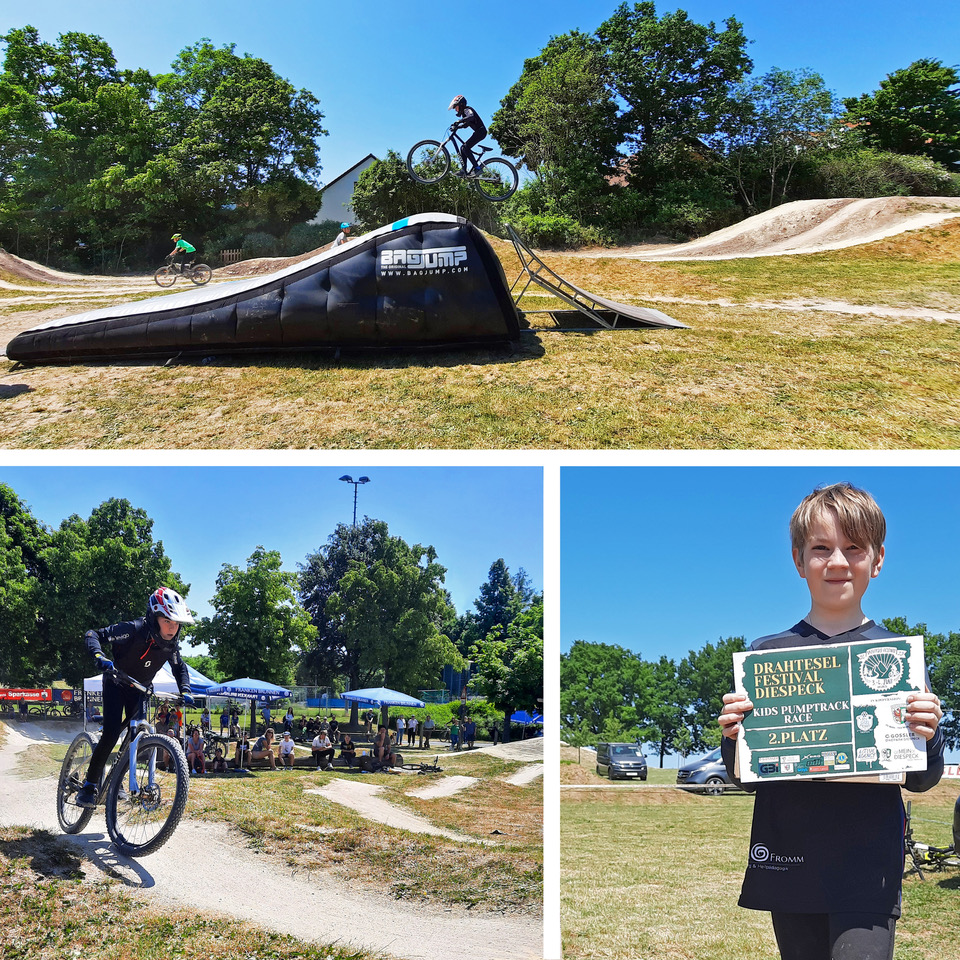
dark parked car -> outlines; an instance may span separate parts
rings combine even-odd
[[[699,785],[701,789],[693,792],[701,792],[713,795],[720,795],[732,789],[737,789],[729,777],[721,757],[721,749],[717,748],[706,756],[683,766],[679,768],[677,775],[677,784],[682,785]]]
[[[639,745],[635,743],[598,743],[597,748],[597,754],[596,773],[601,776],[608,776],[611,780],[620,778],[625,779],[639,779],[645,781],[647,777],[647,763]]]

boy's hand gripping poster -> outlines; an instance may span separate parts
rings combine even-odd
[[[735,689],[752,700],[754,710],[746,712],[737,744],[738,778],[743,782],[808,778],[865,776],[899,783],[906,772],[926,769],[926,742],[906,727],[907,693],[924,691],[926,676],[922,637],[900,637],[858,643],[777,649],[734,654]]]

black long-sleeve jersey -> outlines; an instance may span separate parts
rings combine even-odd
[[[181,656],[177,639],[165,643],[153,635],[145,617],[89,631],[85,634],[85,642],[89,653],[95,658],[99,654],[106,656],[100,644],[110,642],[112,654],[110,658],[118,669],[144,685],[151,683],[164,664],[168,662],[181,693],[191,693],[191,687],[187,667]]]
[[[739,905],[751,909],[805,913],[864,912],[899,916],[904,852],[905,814],[899,785],[812,780],[740,784],[756,794],[748,860]],[[871,621],[840,635],[828,637],[803,620],[786,631],[758,639],[750,647],[754,650],[855,642],[899,636]],[[927,744],[927,771],[907,773],[904,788],[915,793],[928,790],[939,781],[943,771],[943,736],[940,730]],[[736,741],[724,736],[721,743],[726,769],[733,779]]]
[[[472,107],[466,106],[461,116],[460,114],[454,124],[455,129],[469,128],[482,137],[487,135],[487,129],[483,121]]]

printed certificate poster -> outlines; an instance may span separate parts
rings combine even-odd
[[[896,775],[926,768],[926,742],[905,726],[906,694],[925,690],[926,675],[922,637],[898,637],[875,641],[770,650],[734,654],[735,690],[747,694],[755,708],[744,716],[742,735],[737,739],[739,779],[746,782],[799,778]]]

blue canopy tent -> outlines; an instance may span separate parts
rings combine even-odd
[[[526,727],[531,726],[543,725],[543,716],[539,712],[532,715],[526,711],[515,711],[510,718],[510,722],[524,727],[523,738],[527,737]]]
[[[209,687],[216,685],[214,681],[205,676],[188,664],[187,665],[188,672],[192,691],[195,696],[207,696]]]
[[[242,699],[247,699],[251,701],[251,718],[250,731],[252,736],[256,728],[256,705],[258,701],[265,701],[292,697],[290,690],[268,682],[251,678],[241,678],[210,686],[205,692],[205,696],[218,696]]]
[[[386,724],[385,708],[389,706],[395,706],[415,708],[421,708],[425,707],[425,702],[407,694],[384,687],[376,687],[344,692],[342,698],[346,701],[358,704],[364,703],[378,705],[381,710],[382,722]],[[350,719],[352,723],[356,722],[356,717],[353,713]]]

